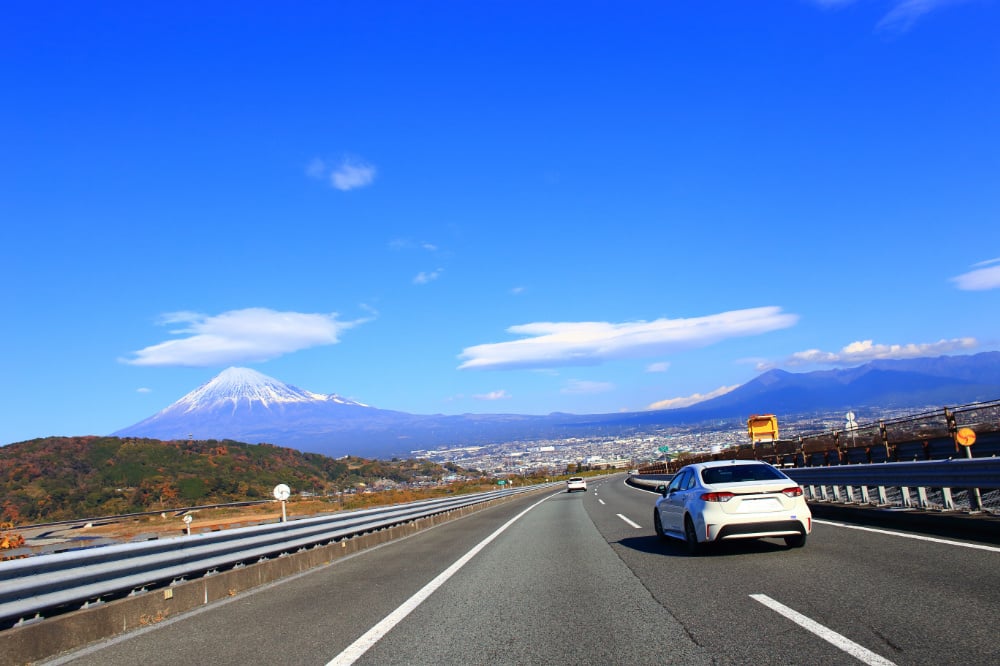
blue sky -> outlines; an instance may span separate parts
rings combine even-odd
[[[507,2],[99,3],[34,2],[5,7],[0,25],[0,172],[1,444],[50,435],[106,434],[150,416],[230,366],[247,366],[304,389],[413,413],[602,413],[681,405],[744,383],[768,368],[805,371],[855,365],[874,359],[1000,350],[1000,4],[994,0],[775,0],[768,2]]]

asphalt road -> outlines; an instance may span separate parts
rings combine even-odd
[[[730,544],[699,557],[688,557],[680,545],[659,543],[652,530],[653,494],[627,486],[619,475],[591,484],[587,493],[553,493],[518,499],[298,576],[56,660],[74,664],[326,664],[332,662],[366,664],[818,664],[994,664],[998,661],[996,623],[1000,600],[1000,547],[901,535],[818,522],[805,548],[789,550],[778,540]]]

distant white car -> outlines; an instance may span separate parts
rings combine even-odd
[[[661,539],[672,538],[683,540],[691,554],[697,554],[706,544],[731,539],[782,538],[788,547],[803,547],[812,527],[811,514],[800,486],[779,470],[766,463],[747,460],[732,460],[691,464],[680,469],[668,484],[656,488],[661,495],[656,501],[654,512],[654,530]]]
[[[582,491],[586,492],[587,488],[585,479],[581,477],[573,477],[568,479],[566,488],[567,492],[572,492],[576,490]]]

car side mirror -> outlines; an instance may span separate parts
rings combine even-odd
[[[661,484],[656,487],[656,492],[660,494],[661,496],[666,497],[668,493],[667,494],[667,489],[666,485]]]

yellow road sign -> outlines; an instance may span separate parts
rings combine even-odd
[[[972,428],[964,427],[958,430],[955,436],[956,443],[962,446],[971,446],[975,443],[976,435]]]

